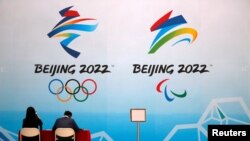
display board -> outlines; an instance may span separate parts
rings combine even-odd
[[[17,140],[17,134],[21,127],[27,107],[33,106],[42,120],[44,129],[51,129],[56,119],[62,116],[65,110],[70,110],[77,124],[82,128],[90,130],[92,141],[101,139],[111,141],[131,141],[136,140],[136,125],[130,120],[130,109],[146,109],[146,121],[140,124],[140,138],[144,141],[179,141],[183,140],[196,141],[207,141],[207,124],[250,124],[250,118],[250,17],[250,0],[231,1],[225,0],[125,0],[69,0],[25,0],[19,1],[1,0],[0,5],[1,31],[0,48],[0,140],[11,141]]]

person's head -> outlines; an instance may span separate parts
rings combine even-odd
[[[65,116],[72,117],[72,113],[69,111],[65,111],[64,114]]]
[[[30,106],[30,107],[27,108],[26,113],[26,118],[32,118],[36,117],[36,112],[34,108]]]

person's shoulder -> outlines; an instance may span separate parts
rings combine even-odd
[[[37,117],[37,121],[42,123],[43,122],[42,119],[38,118]]]
[[[60,117],[55,120],[59,121],[64,120],[67,118],[61,117]]]
[[[71,119],[70,117],[71,121],[75,122],[75,121],[72,117]]]
[[[60,120],[64,118],[60,117],[55,120]]]
[[[23,120],[23,122],[27,122],[28,121],[25,117]]]

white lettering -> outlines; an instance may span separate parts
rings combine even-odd
[[[218,129],[212,129],[212,136],[216,136],[214,135],[219,136],[218,133]]]
[[[234,131],[231,129],[228,131],[220,131],[217,129],[212,129],[212,136],[247,136],[246,131]]]

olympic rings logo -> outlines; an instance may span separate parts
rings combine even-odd
[[[83,102],[87,100],[89,95],[91,95],[95,93],[97,89],[97,85],[95,81],[93,79],[89,79],[83,80],[82,85],[78,80],[74,79],[69,79],[65,84],[65,86],[61,79],[54,79],[49,82],[48,88],[51,94],[56,95],[57,99],[61,102],[68,102],[72,97],[73,96],[75,100],[79,102]],[[78,99],[76,95],[80,92],[80,90],[86,95],[83,99]],[[91,91],[85,86],[86,84],[87,83],[93,83],[93,90]],[[68,95],[68,97],[67,98],[63,98],[59,95],[65,90]],[[58,83],[61,85],[53,91],[52,88],[53,85],[59,85],[56,83]],[[72,83],[76,83],[78,85],[76,86],[71,86],[74,84]],[[71,88],[72,87],[73,87],[73,89]]]

